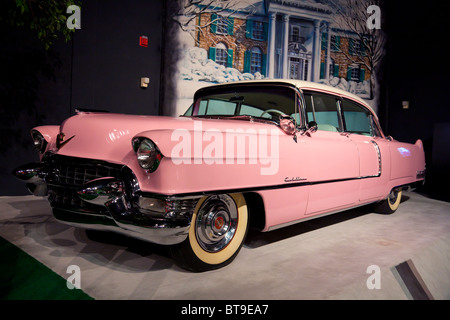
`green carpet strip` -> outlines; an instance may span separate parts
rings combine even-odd
[[[70,289],[67,287],[66,280],[38,261],[17,247],[1,237],[0,238],[0,299],[5,300],[92,300],[94,299],[79,289]]]

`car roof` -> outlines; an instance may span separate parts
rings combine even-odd
[[[375,116],[376,114],[368,103],[358,96],[347,91],[327,85],[320,83],[313,82],[300,80],[290,79],[263,79],[261,80],[247,80],[231,82],[224,83],[206,87],[203,89],[219,86],[223,86],[241,84],[254,84],[273,83],[286,84],[294,86],[302,90],[311,90],[320,91],[325,93],[329,93],[352,99],[360,103],[370,110]]]

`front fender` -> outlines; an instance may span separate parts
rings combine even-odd
[[[203,126],[201,121],[194,121],[193,127],[172,129],[168,130],[151,130],[138,133],[134,137],[143,137],[152,140],[156,145],[165,158],[170,159],[177,164],[214,164],[269,164],[273,161],[279,161],[280,139],[287,137],[278,127],[271,126],[237,127],[234,129],[227,127],[221,127]],[[271,175],[270,170],[263,170],[262,175]]]
[[[285,178],[293,176],[292,166],[287,162],[295,160],[287,154],[296,143],[291,136],[284,134],[278,127],[270,125],[249,124],[242,122],[236,123],[242,126],[233,129],[229,123],[227,127],[216,123],[214,127],[205,125],[201,126],[201,121],[195,123],[192,127],[167,130],[151,130],[138,133],[133,138],[147,138],[153,141],[163,156],[160,164],[157,170],[146,175],[135,164],[136,160],[127,164],[136,174],[142,190],[149,192],[157,191],[167,194],[179,194],[217,190],[227,190],[286,184]]]

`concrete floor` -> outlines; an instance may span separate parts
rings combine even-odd
[[[450,299],[450,203],[433,200],[412,192],[406,192],[399,210],[394,215],[379,215],[372,212],[370,207],[364,207],[309,221],[267,233],[250,232],[243,248],[233,263],[222,269],[199,274],[188,272],[175,266],[165,247],[150,244],[115,234],[76,229],[56,222],[52,217],[49,205],[45,199],[32,196],[10,197],[0,197],[0,236],[13,243],[63,277],[68,278],[67,268],[71,265],[79,265],[81,272],[81,289],[95,299],[165,299],[204,300],[279,299],[288,300],[311,299],[412,299],[394,267],[410,259],[434,299]],[[369,289],[367,283],[372,274],[367,268],[374,265],[379,268],[380,289]]]

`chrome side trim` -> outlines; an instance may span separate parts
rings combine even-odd
[[[377,153],[378,159],[378,173],[374,175],[362,176],[360,176],[360,179],[369,178],[380,177],[382,172],[382,163],[381,152],[379,147],[377,143],[373,140],[371,140],[372,143]]]

